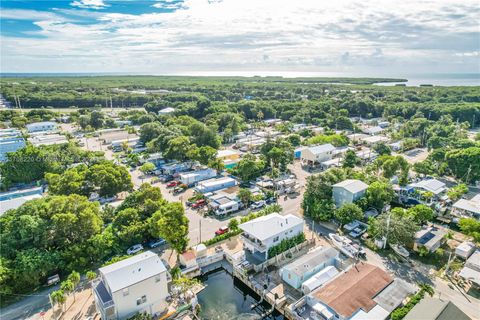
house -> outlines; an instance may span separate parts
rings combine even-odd
[[[361,262],[354,265],[325,284],[304,297],[304,306],[296,311],[300,318],[309,319],[337,319],[342,320],[353,319],[357,320],[364,319],[371,319],[380,320],[387,319],[389,315],[394,309],[402,304],[406,297],[415,291],[413,287],[404,281],[399,279],[394,279],[387,273],[383,270],[375,266]]]
[[[419,251],[421,247],[425,248],[430,252],[434,252],[446,241],[445,236],[447,233],[443,230],[436,227],[424,227],[423,229],[415,233],[414,247],[412,248],[416,251]]]
[[[364,163],[366,163],[370,162],[374,160],[378,157],[378,153],[377,153],[373,150],[371,148],[367,148],[365,147],[355,153],[358,158]]]
[[[168,175],[173,175],[190,170],[192,167],[193,163],[189,162],[172,162],[160,165],[160,169],[163,174]]]
[[[359,139],[366,145],[369,146],[373,146],[380,143],[385,143],[389,141],[389,138],[385,137],[386,136],[374,135]]]
[[[7,157],[7,153],[12,152],[14,152],[25,147],[26,145],[25,140],[20,134],[17,136],[8,136],[0,137],[0,162],[6,161]]]
[[[403,319],[406,320],[453,320],[451,319],[460,320],[471,320],[471,318],[467,315],[459,308],[455,304],[448,300],[442,300],[427,296],[426,296],[418,302]]]
[[[218,215],[224,215],[232,212],[239,211],[241,204],[236,194],[232,194],[225,192],[219,192],[208,197],[209,202],[208,204],[209,208],[213,211]]]
[[[451,214],[460,217],[473,217],[477,219],[478,220],[480,220],[480,194],[476,194],[473,198],[469,200],[465,199],[461,199],[456,202],[453,204]]]
[[[217,159],[218,159],[222,160],[226,169],[230,169],[236,166],[237,165],[241,155],[241,153],[235,150],[232,150],[227,149],[223,150],[219,150],[217,153]]]
[[[409,185],[412,187],[416,190],[426,192],[430,192],[437,196],[446,191],[447,189],[445,183],[442,182],[436,179],[426,179]]]
[[[68,139],[64,135],[56,134],[43,134],[41,135],[36,135],[29,138],[28,139],[28,140],[31,144],[35,146],[52,145],[63,144],[68,143]]]
[[[25,125],[29,133],[36,132],[40,132],[51,131],[56,130],[57,126],[58,125],[54,122],[50,121],[47,121],[43,122],[36,122]]]
[[[297,259],[296,260],[280,269],[280,275],[284,281],[296,289],[299,289],[305,281],[311,278],[314,274],[328,266],[335,266],[335,261],[339,256],[339,252],[335,249],[331,247],[324,248],[320,248],[316,249]]]
[[[37,187],[15,191],[0,193],[0,216],[7,212],[8,210],[15,209],[19,207],[26,202],[32,200],[40,198],[43,196],[43,187]]]
[[[237,160],[239,159],[241,154],[238,151],[234,150],[224,149],[226,150],[218,150],[216,158],[223,160]]]
[[[166,107],[168,108],[164,108],[158,111],[158,114],[161,115],[168,115],[175,112],[176,111],[175,109],[171,107]]]
[[[362,131],[367,134],[370,135],[376,135],[384,131],[384,128],[383,128],[379,126],[367,126],[369,127],[364,127]]]
[[[217,174],[216,170],[209,168],[205,169],[191,172],[181,173],[179,175],[179,181],[188,186],[192,186],[196,184],[201,181],[205,180],[210,179],[216,176]]]
[[[476,248],[475,244],[473,242],[465,241],[460,244],[460,245],[456,247],[455,251],[455,255],[465,260],[467,259],[475,252]]]
[[[239,225],[239,228],[243,231],[241,238],[244,244],[244,248],[253,255],[260,261],[265,261],[268,257],[268,250],[272,247],[279,244],[282,240],[291,238],[303,232],[304,220],[290,214],[284,216],[277,213],[273,213],[268,215],[257,218]]]
[[[212,179],[211,179],[199,182],[197,186],[195,188],[196,191],[202,193],[206,193],[213,192],[229,188],[237,185],[237,181],[234,179],[230,177],[222,177],[224,178]]]
[[[333,157],[333,152],[336,148],[331,144],[324,144],[319,146],[309,147],[301,151],[301,160],[311,165],[317,164],[327,160],[329,160]]]
[[[341,158],[332,158],[334,159],[327,160],[320,163],[321,168],[324,170],[335,167],[339,167],[342,165],[343,161],[343,159]]]
[[[106,320],[117,319],[126,319],[140,312],[145,312],[151,315],[159,314],[165,310],[167,306],[166,300],[169,295],[168,288],[169,279],[167,270],[157,254],[147,251],[99,269],[100,280],[94,284],[94,297],[97,310],[101,314],[101,318]]]
[[[389,144],[388,145],[392,151],[400,151],[402,148],[402,143],[401,141],[397,141]]]
[[[333,196],[336,207],[341,207],[345,203],[351,203],[359,199],[365,195],[368,185],[360,180],[351,179],[347,179],[332,186]]]
[[[476,250],[467,260],[464,266],[458,275],[467,281],[471,283],[478,288],[479,286],[480,288],[480,250]]]

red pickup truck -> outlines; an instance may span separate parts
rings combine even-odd
[[[229,230],[230,229],[226,226],[222,226],[224,227],[220,227],[215,233],[216,236],[218,236],[228,232]]]
[[[177,187],[176,186],[181,184],[181,182],[177,181],[173,180],[175,181],[170,181],[169,184],[168,182],[166,186],[169,188],[173,187]]]
[[[197,209],[202,207],[206,205],[206,200],[204,199],[200,199],[198,200],[193,204],[191,206],[192,209]]]

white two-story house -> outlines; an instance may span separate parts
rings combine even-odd
[[[312,165],[319,164],[324,161],[332,159],[334,152],[336,148],[331,144],[324,144],[319,146],[309,147],[301,150],[300,159],[301,157],[302,162],[307,163],[305,164]]]
[[[119,319],[126,319],[138,313],[147,313],[151,315],[160,314],[166,309],[167,305],[166,300],[169,295],[168,288],[168,283],[170,280],[167,270],[157,254],[150,251],[146,251],[132,257],[104,267],[99,269],[100,276],[100,280],[94,284],[94,297],[97,309],[104,320]]]
[[[243,230],[241,237],[243,241],[245,250],[247,250],[260,260],[266,260],[268,257],[268,249],[279,244],[282,240],[291,238],[303,232],[304,220],[290,214],[283,216],[277,213],[273,213],[268,215],[257,218],[239,225],[239,228]]]

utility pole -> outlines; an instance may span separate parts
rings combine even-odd
[[[199,243],[203,242],[201,241],[202,233],[201,224],[202,220],[200,218],[199,223]]]
[[[386,235],[384,241],[383,249],[385,249],[387,244],[389,229],[390,225],[391,213],[390,211],[387,218],[387,228]]]

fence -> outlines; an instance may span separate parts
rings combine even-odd
[[[254,268],[255,272],[259,272],[272,265],[279,266],[287,263],[306,253],[311,246],[315,244],[315,239],[309,239],[295,246],[272,258],[267,260],[259,265],[255,265]]]

